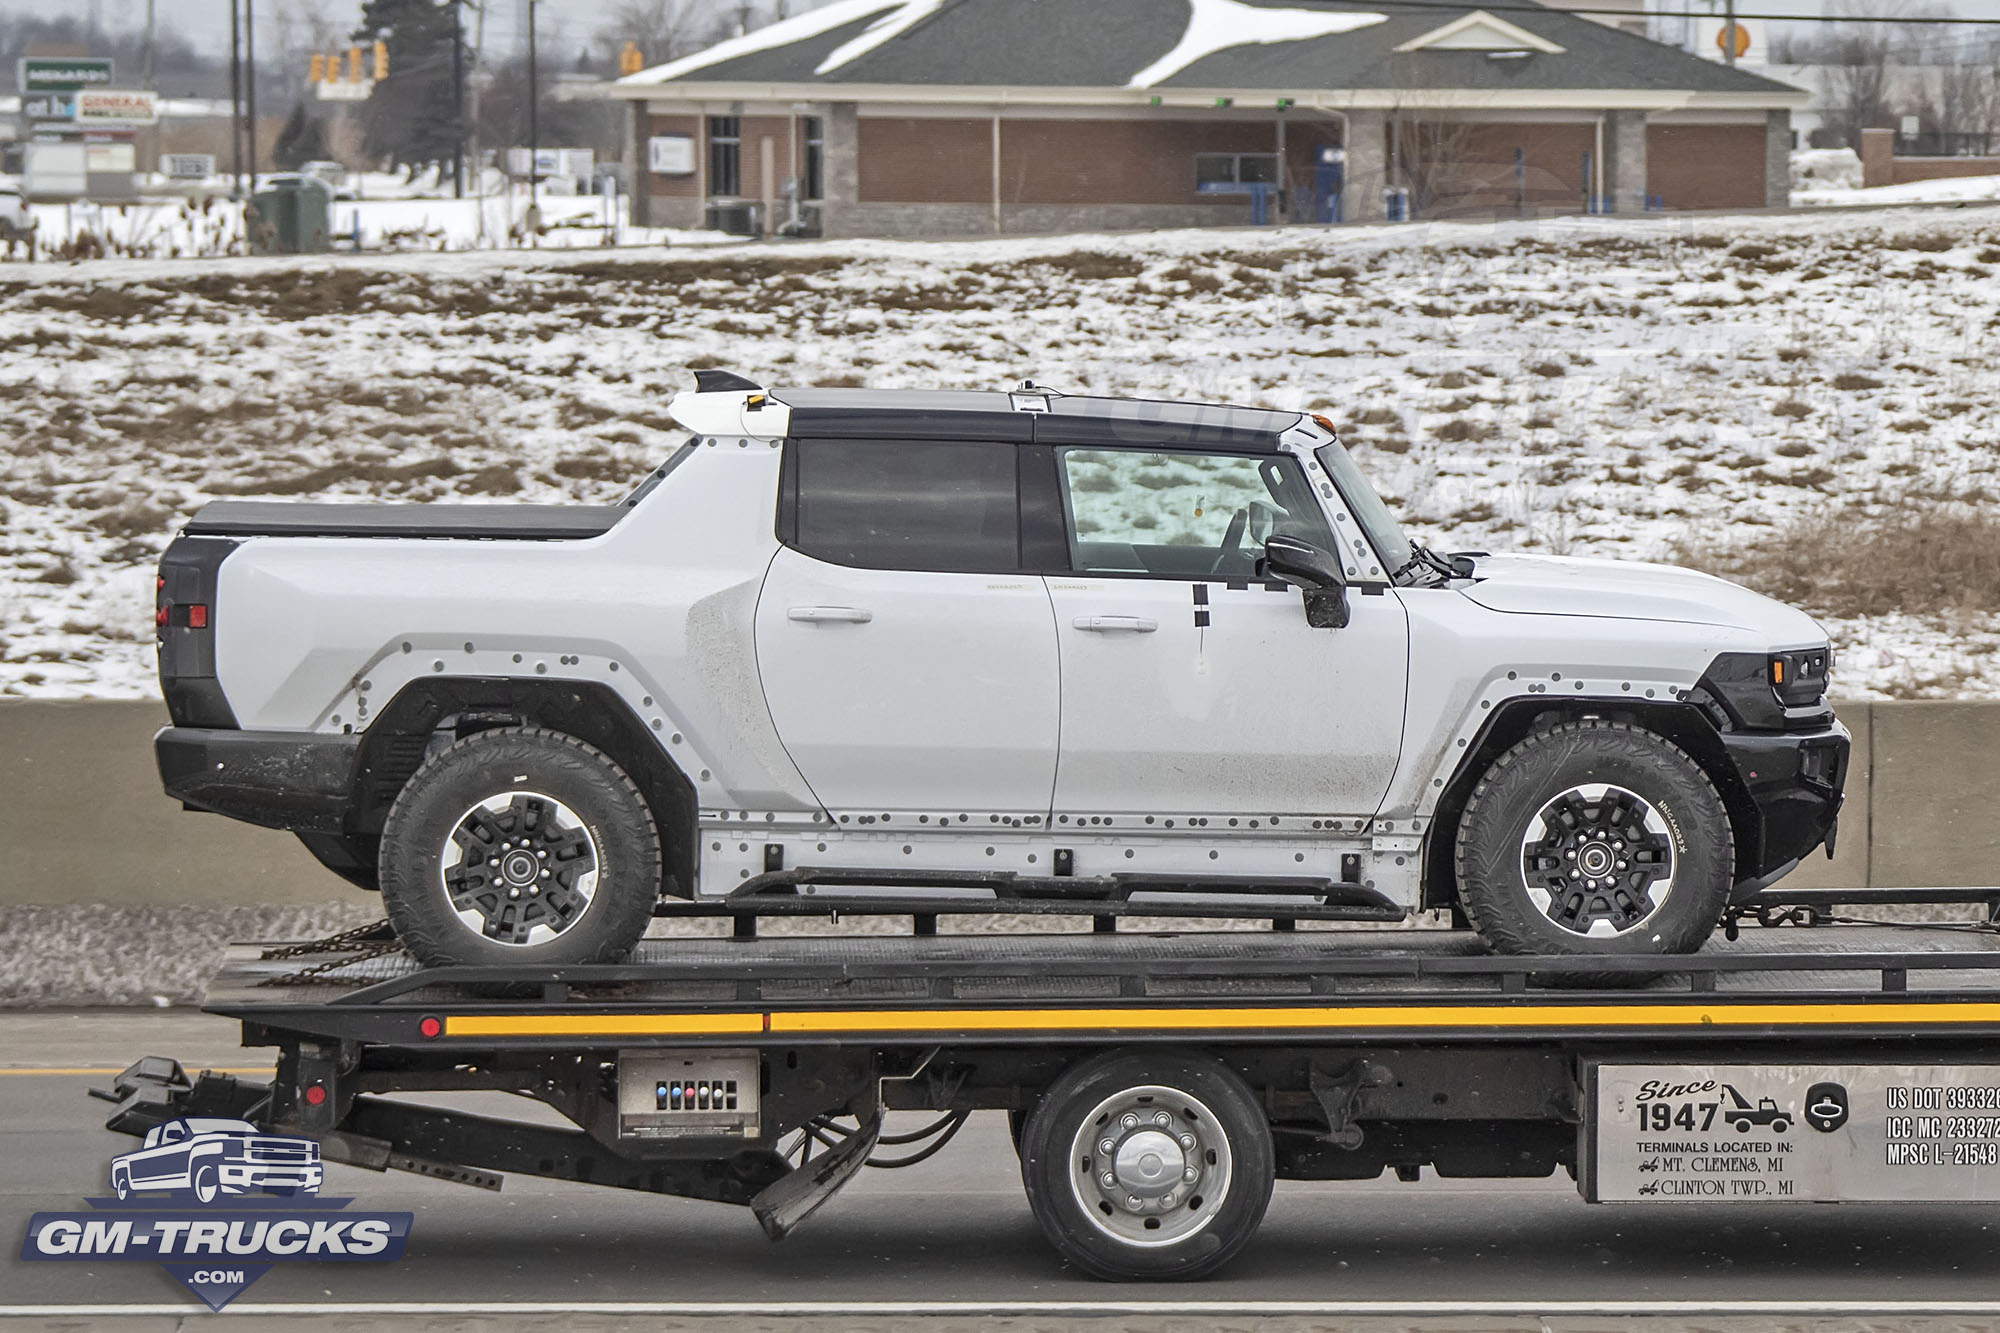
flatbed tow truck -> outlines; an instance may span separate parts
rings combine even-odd
[[[1107,915],[1085,934],[940,934],[926,917],[912,935],[759,935],[755,917],[739,917],[735,937],[651,938],[619,965],[425,968],[363,931],[306,946],[232,945],[205,1006],[242,1022],[245,1045],[277,1048],[272,1082],[185,1071],[170,1058],[146,1057],[97,1095],[117,1102],[109,1127],[134,1135],[177,1115],[228,1116],[319,1140],[325,1159],[497,1188],[508,1171],[748,1206],[773,1240],[795,1228],[865,1166],[906,1166],[939,1150],[975,1110],[1008,1113],[1035,1217],[1062,1256],[1100,1278],[1200,1277],[1226,1263],[1255,1233],[1276,1178],[1513,1177],[1571,1173],[1586,1201],[2000,1200],[2000,938],[1992,928],[1847,924],[1732,929],[1695,956],[1573,959],[1490,956],[1468,932],[1421,929],[1121,932]],[[575,1129],[423,1106],[407,1095],[467,1091],[514,1093],[555,1108]],[[1765,921],[1807,920],[1793,895],[1764,909]],[[933,1116],[905,1134],[884,1131],[888,1111]],[[1737,1100],[1781,1113],[1741,1129]],[[1839,900],[1895,901],[1898,895],[1859,890]]]

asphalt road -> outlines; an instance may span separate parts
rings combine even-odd
[[[393,1265],[281,1264],[241,1299],[241,1308],[505,1305],[511,1308],[637,1303],[676,1311],[784,1315],[873,1313],[871,1328],[898,1312],[1014,1310],[1039,1329],[1063,1313],[1135,1314],[1134,1305],[1204,1327],[1226,1310],[1263,1314],[1381,1316],[1397,1328],[1487,1313],[1479,1328],[1603,1327],[1596,1313],[1756,1311],[1763,1301],[1851,1313],[1863,1306],[1914,1317],[1917,1305],[1956,1315],[1950,1328],[1986,1327],[1974,1306],[2000,1314],[1994,1206],[1583,1205],[1568,1181],[1281,1184],[1260,1235],[1230,1270],[1203,1284],[1106,1286],[1067,1270],[1044,1243],[1024,1202],[1002,1119],[981,1115],[939,1156],[913,1170],[866,1172],[792,1239],[768,1243],[746,1211],[512,1176],[501,1194],[333,1165],[325,1192],[356,1195],[358,1206],[416,1213],[406,1259]],[[0,1016],[0,1249],[0,1317],[23,1308],[128,1306],[170,1309],[191,1303],[186,1291],[151,1263],[23,1263],[14,1240],[36,1209],[77,1209],[81,1195],[105,1193],[107,1159],[133,1142],[102,1129],[103,1107],[84,1092],[141,1053],[173,1054],[192,1064],[252,1070],[258,1056],[235,1047],[235,1025],[181,1012]]]

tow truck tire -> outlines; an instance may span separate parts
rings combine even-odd
[[[493,729],[461,739],[427,760],[410,778],[390,810],[382,836],[380,878],[385,910],[407,950],[428,965],[573,964],[618,961],[643,937],[660,890],[662,855],[658,829],[641,791],[608,755],[573,737],[544,728]]]
[[[1268,1206],[1276,1173],[1269,1124],[1253,1092],[1239,1075],[1211,1058],[1187,1052],[1105,1055],[1076,1064],[1055,1081],[1028,1117],[1020,1143],[1023,1180],[1032,1212],[1053,1247],[1071,1264],[1104,1280],[1185,1280],[1208,1276],[1234,1257],[1254,1235]]]
[[[1498,758],[1480,779],[1462,814],[1455,847],[1460,903],[1474,928],[1499,953],[1584,956],[1680,954],[1698,950],[1719,921],[1733,882],[1734,850],[1728,811],[1709,777],[1685,751],[1658,734],[1621,722],[1585,718],[1535,731]]]

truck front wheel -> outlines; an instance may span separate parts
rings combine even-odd
[[[661,846],[655,821],[639,789],[610,757],[573,737],[540,728],[503,728],[470,735],[433,756],[411,777],[392,807],[383,830],[380,870],[384,906],[406,948],[424,964],[562,964],[613,961],[624,956],[645,932],[661,882]]]
[[[1516,955],[1685,954],[1701,947],[1719,920],[1733,880],[1733,838],[1726,807],[1707,775],[1682,749],[1657,734],[1620,722],[1588,718],[1536,731],[1502,755],[1481,778],[1462,814],[1455,848],[1461,903],[1472,924],[1495,950]]]
[[[1237,1074],[1209,1057],[1164,1054],[1106,1056],[1082,1062],[1059,1077],[1026,1120],[1020,1144],[1023,1179],[1032,1212],[1051,1243],[1065,1258],[1093,1276],[1106,1279],[1193,1279],[1212,1273],[1240,1251],[1260,1225],[1271,1196],[1276,1171],[1268,1122],[1253,1092]]]

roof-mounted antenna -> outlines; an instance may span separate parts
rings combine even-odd
[[[759,392],[764,387],[731,371],[711,369],[695,370],[698,392]]]
[[[1015,392],[1025,394],[1037,394],[1046,397],[1055,397],[1068,396],[1064,391],[1036,384],[1030,377],[1022,380],[1019,387]]]

